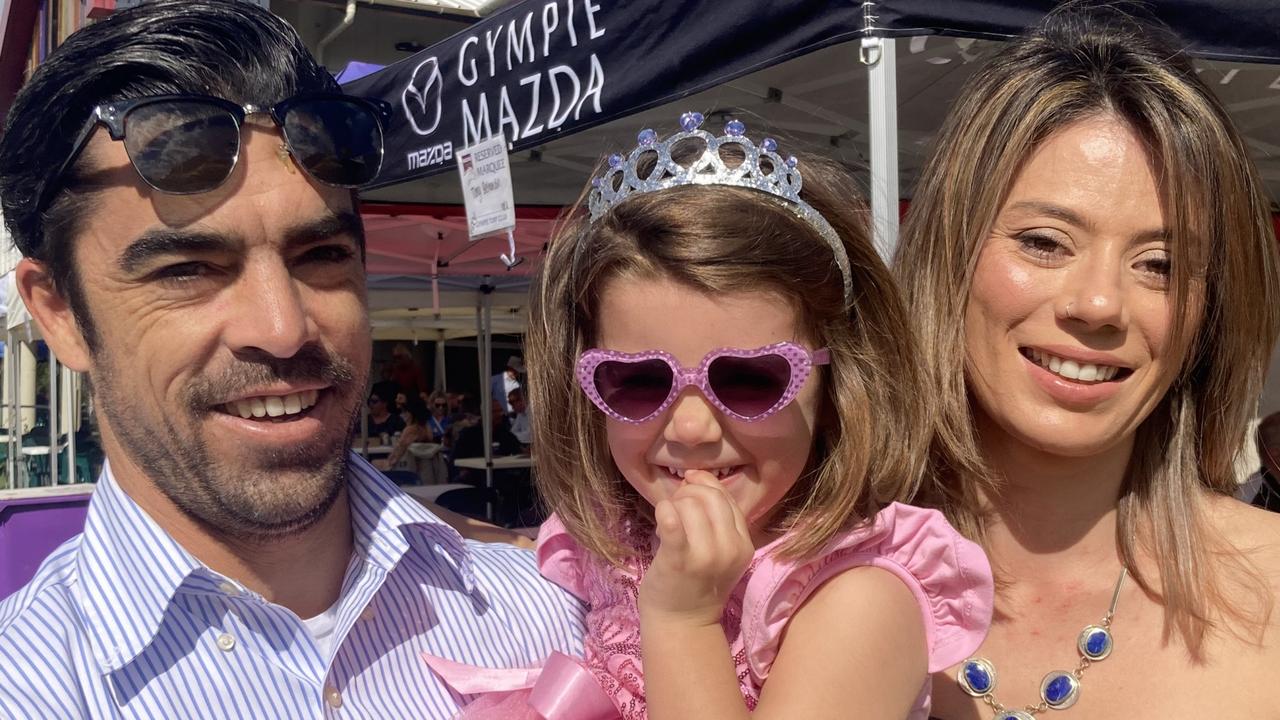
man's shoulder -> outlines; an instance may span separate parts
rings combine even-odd
[[[22,657],[25,668],[40,665],[45,667],[69,662],[71,649],[82,630],[81,615],[72,592],[79,581],[77,559],[81,536],[77,535],[60,546],[43,562],[30,582],[0,602],[0,657]],[[0,662],[0,676],[15,672],[19,669]]]
[[[474,571],[478,581],[495,601],[526,606],[545,606],[567,613],[577,621],[582,612],[580,601],[571,594],[540,574],[535,553],[530,550],[503,543],[489,543],[467,540],[465,544],[470,554]]]

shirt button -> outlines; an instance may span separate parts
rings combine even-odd
[[[341,707],[343,703],[342,695],[336,688],[330,687],[326,687],[324,691],[325,702],[331,707],[336,709]]]
[[[224,633],[218,636],[216,643],[221,650],[228,652],[234,649],[236,642],[235,638],[229,634]]]
[[[360,616],[361,620],[366,621],[373,620],[376,615],[376,611],[375,606],[371,603],[363,610]]]
[[[234,597],[240,595],[240,590],[232,583],[228,581],[222,581],[217,588],[224,594]]]

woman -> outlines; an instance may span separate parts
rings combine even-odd
[[[416,395],[411,395],[406,398],[405,409],[409,419],[404,429],[400,434],[388,456],[374,461],[373,465],[380,470],[389,470],[395,468],[397,464],[404,456],[411,444],[421,442],[431,442],[432,435],[429,423],[431,416],[425,403]]]
[[[935,677],[933,714],[941,719],[1022,718],[1073,705],[1068,717],[1107,720],[1111,718],[1279,717],[1270,687],[1280,658],[1271,611],[1280,573],[1280,518],[1233,500],[1233,460],[1244,440],[1277,330],[1280,285],[1267,201],[1243,144],[1222,107],[1169,37],[1113,9],[1085,10],[1079,6],[1050,16],[1035,34],[1006,48],[968,83],[945,123],[916,192],[896,262],[906,297],[915,299],[924,360],[942,407],[932,459],[932,492],[925,496],[989,551],[997,581],[996,621],[976,658]]]

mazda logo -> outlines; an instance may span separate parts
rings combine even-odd
[[[415,68],[409,83],[402,93],[402,103],[407,117],[415,132],[421,135],[429,135],[438,127],[442,111],[442,78],[437,59],[433,56],[425,60]]]

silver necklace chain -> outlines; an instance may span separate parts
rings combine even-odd
[[[1077,643],[1080,659],[1073,671],[1053,671],[1046,675],[1041,685],[1041,702],[1036,705],[1027,705],[1020,709],[1010,709],[998,701],[994,694],[997,678],[994,666],[988,659],[975,656],[963,662],[957,674],[957,682],[966,693],[983,701],[995,712],[994,720],[1029,720],[1050,709],[1065,710],[1077,701],[1079,694],[1081,676],[1090,666],[1106,658],[1112,650],[1113,640],[1110,630],[1124,581],[1127,576],[1127,567],[1122,566],[1107,613],[1099,624],[1087,626],[1080,634]]]

